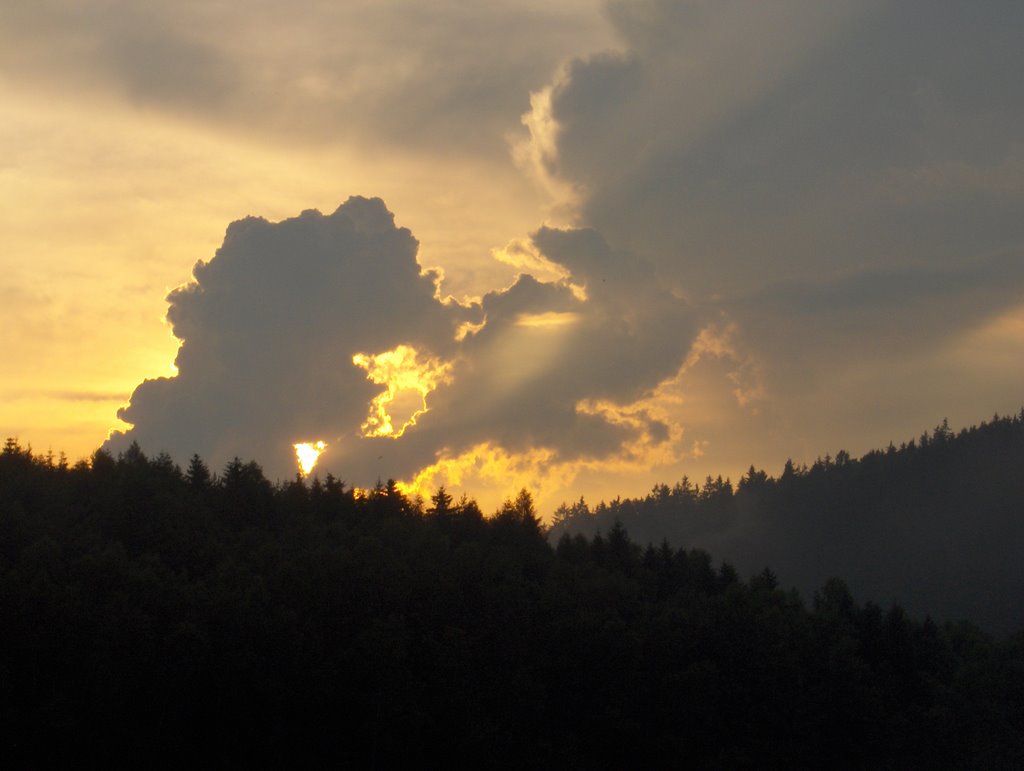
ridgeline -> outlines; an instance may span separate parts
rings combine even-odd
[[[1024,627],[1024,409],[1017,416],[1000,418],[954,433],[945,421],[917,439],[854,459],[844,450],[801,468],[788,461],[778,479],[752,466],[734,488],[729,480],[707,478],[702,486],[685,479],[671,487],[659,484],[645,498],[616,500],[590,508],[584,500],[558,508],[551,536],[555,541],[564,533],[607,533],[617,520],[641,543],[667,541],[678,546],[698,546],[736,565],[742,574],[750,574],[770,565],[785,586],[795,586],[807,597],[830,577],[841,576],[856,596],[884,604],[899,603],[914,615],[952,621],[967,619],[995,634],[1008,634]]]

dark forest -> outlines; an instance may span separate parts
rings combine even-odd
[[[656,487],[645,499],[562,506],[551,530],[543,525],[526,490],[490,515],[440,489],[429,501],[409,500],[392,481],[360,494],[333,477],[272,484],[257,463],[236,459],[214,474],[198,456],[183,470],[166,455],[147,457],[136,445],[116,458],[102,451],[76,466],[7,441],[0,458],[0,679],[3,755],[12,767],[96,763],[314,766],[466,763],[486,767],[616,767],[639,764],[702,768],[1024,768],[1024,635],[1020,605],[1024,413],[955,434],[945,425],[911,443],[854,459],[844,452],[772,478],[753,468],[735,487],[721,479]]]
[[[856,596],[887,604],[896,601],[914,615],[953,621],[967,619],[998,635],[1024,629],[1024,411],[1015,416],[999,418],[954,433],[945,421],[919,438],[856,458],[841,450],[806,467],[788,462],[777,479],[751,466],[736,485],[719,477],[697,484],[686,478],[673,485],[657,485],[645,498],[604,501],[591,508],[584,500],[559,507],[550,537],[555,541],[564,532],[593,535],[621,521],[635,541],[700,546],[748,575],[769,564],[785,586],[795,586],[808,597],[830,577],[841,576]]]

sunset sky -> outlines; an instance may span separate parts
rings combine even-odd
[[[1024,4],[1019,2],[670,0],[296,2],[0,0],[0,429],[38,451],[65,451],[72,461],[137,440],[148,454],[166,450],[182,463],[197,451],[217,469],[234,455],[258,460],[272,480],[297,473],[295,444],[325,442],[315,468],[364,487],[391,475],[427,496],[439,484],[475,495],[487,509],[527,484],[546,515],[562,500],[643,494],[655,483],[741,473],[752,463],[777,475],[788,457],[800,464],[844,448],[855,455],[918,435],[946,418],[957,428],[1024,407]]]

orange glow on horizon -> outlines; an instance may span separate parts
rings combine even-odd
[[[523,487],[529,488],[536,498],[544,487],[555,489],[570,483],[576,471],[557,461],[557,452],[547,448],[536,448],[521,452],[511,452],[490,442],[483,442],[456,456],[442,456],[433,464],[418,471],[412,479],[396,482],[398,488],[405,496],[429,498],[441,484],[451,490],[466,488],[470,484],[477,488],[476,493],[496,493],[495,498],[508,497]]]

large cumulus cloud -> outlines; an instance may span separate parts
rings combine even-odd
[[[196,452],[219,464],[236,455],[258,458],[275,477],[295,473],[294,443],[321,440],[329,443],[321,466],[365,486],[381,473],[407,478],[442,457],[456,457],[484,444],[515,454],[543,447],[559,463],[613,458],[638,438],[655,445],[670,441],[668,428],[655,416],[639,410],[627,421],[613,419],[608,410],[636,402],[679,368],[698,330],[688,305],[660,286],[651,265],[612,249],[595,231],[542,228],[523,247],[560,277],[544,281],[522,273],[510,287],[489,292],[477,302],[464,305],[440,298],[438,274],[422,270],[416,259],[417,243],[408,230],[396,227],[382,200],[351,198],[328,217],[312,210],[277,224],[253,217],[233,223],[214,258],[196,265],[193,281],[170,293],[167,317],[181,345],[176,361],[178,376],[142,382],[119,416],[133,427],[112,435],[107,448],[118,451],[134,440],[150,451],[167,450],[181,460]],[[417,362],[432,362],[436,376],[426,397],[427,407],[401,436],[370,436],[366,416],[387,383],[372,381],[366,360],[404,347],[416,350]]]
[[[294,466],[292,443],[340,434],[365,420],[368,402],[378,390],[352,362],[355,353],[385,351],[403,342],[441,355],[446,354],[459,315],[435,300],[435,275],[421,274],[415,258],[417,243],[408,230],[395,227],[392,216],[379,200],[352,198],[329,217],[313,211],[276,224],[252,217],[231,224],[214,259],[196,264],[193,281],[169,294],[168,321],[182,342],[176,361],[178,376],[145,381],[119,415],[135,427],[125,435],[117,435],[107,444],[116,448],[133,439],[149,449],[163,448],[180,457],[196,452],[218,462],[236,455],[259,458],[279,475]]]

